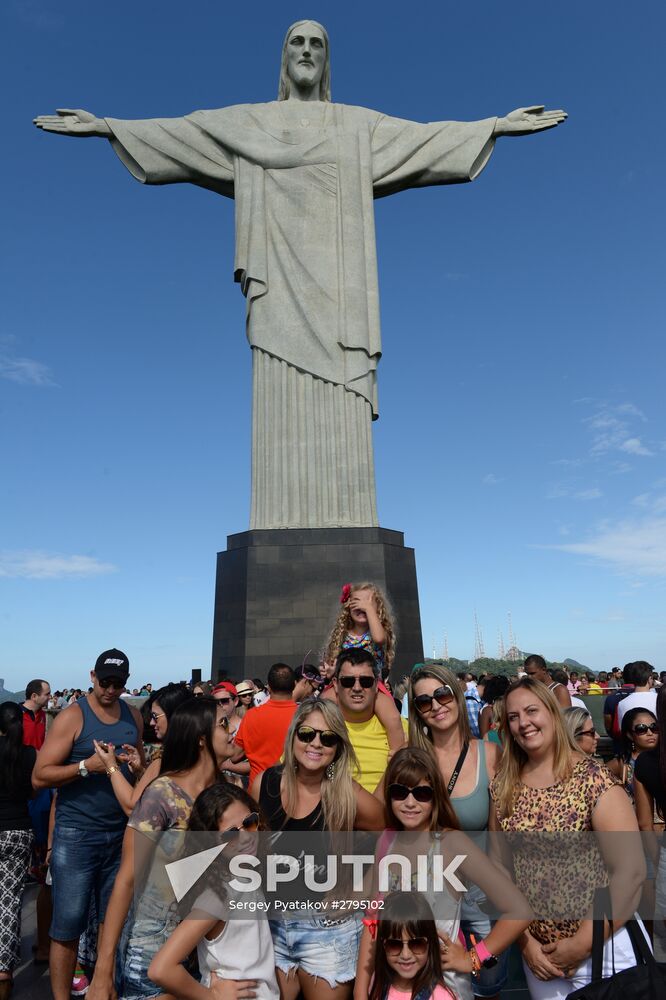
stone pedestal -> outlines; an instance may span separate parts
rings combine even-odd
[[[402,532],[379,528],[324,528],[306,529],[253,530],[228,536],[226,551],[218,553],[212,659],[212,680],[227,678],[234,680],[255,676],[265,678],[271,664],[283,661],[296,668],[305,658],[314,663],[327,640],[339,607],[340,587],[347,582],[373,581],[387,594],[393,607],[398,633],[397,652],[392,675],[398,678],[423,658],[423,649],[414,550],[405,546]]]

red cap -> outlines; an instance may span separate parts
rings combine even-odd
[[[234,684],[228,681],[221,681],[213,688],[212,693],[213,697],[217,693],[224,691],[228,692],[234,697],[238,697],[237,689]]]

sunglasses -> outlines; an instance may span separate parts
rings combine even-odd
[[[254,696],[254,692],[241,692],[243,693],[239,693],[239,697],[242,698],[247,698],[247,697],[251,698]]]
[[[585,736],[593,737],[596,736],[596,728],[591,728],[593,729],[581,730],[576,734],[576,738],[579,738]]]
[[[157,722],[159,718],[164,717],[165,717],[165,713],[157,713],[153,711],[153,712],[150,713],[150,717],[153,722]]]
[[[383,941],[384,948],[387,955],[391,957],[396,957],[401,954],[404,945],[416,956],[420,956],[426,953],[428,946],[428,941],[426,937],[416,937],[406,940],[395,938],[388,938]]]
[[[238,827],[231,828],[220,833],[221,840],[228,841],[235,839],[242,832],[254,832],[258,829],[259,823],[259,814],[255,811],[246,816]]]
[[[633,727],[632,732],[637,735],[644,735],[648,733],[648,731],[653,734],[659,734],[659,724],[656,722],[651,724],[637,724]]]
[[[411,793],[417,802],[423,803],[432,802],[434,799],[434,791],[432,787],[428,785],[421,785],[410,787],[400,783],[393,783],[389,785],[388,794],[390,799],[400,801],[405,801]]]
[[[309,670],[303,670],[302,674],[302,678],[309,681],[315,685],[319,685],[324,683],[323,679],[319,673]]]
[[[354,676],[343,676],[338,677],[338,682],[344,689],[350,689],[354,687],[357,681],[362,689],[369,689],[375,685],[375,680],[374,676],[363,675],[358,677]]]
[[[448,684],[436,688],[431,695],[423,694],[414,697],[413,701],[416,708],[421,714],[431,711],[433,701],[442,706],[451,702],[455,697],[453,690]]]
[[[330,730],[321,730],[306,726],[301,726],[296,731],[296,736],[301,743],[308,744],[312,743],[316,735],[319,735],[321,745],[326,748],[334,748],[339,742],[339,736],[334,732]]]
[[[103,680],[98,680],[100,687],[105,690],[112,688],[115,690],[123,690],[125,686],[125,683],[115,678],[107,678]]]
[[[227,706],[230,704],[232,699],[229,697],[225,698],[221,697],[215,697],[215,699],[216,703],[220,705]]]
[[[228,718],[223,716],[217,723],[217,726],[222,728],[226,731],[230,730],[229,729],[229,722]]]

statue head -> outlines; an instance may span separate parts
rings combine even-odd
[[[294,23],[288,29],[283,43],[278,96],[279,101],[288,99],[292,80],[304,85],[319,85],[319,100],[330,102],[330,52],[328,35],[324,27],[316,21],[302,20]]]

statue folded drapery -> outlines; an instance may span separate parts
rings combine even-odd
[[[195,112],[183,118],[124,121],[106,118],[112,144],[123,163],[138,180],[151,184],[190,182],[235,199],[236,221],[235,277],[247,299],[247,336],[253,352],[252,499],[251,528],[367,526],[377,525],[371,422],[378,414],[376,371],[381,352],[373,199],[414,187],[464,182],[477,177],[493,150],[496,118],[470,123],[446,122],[423,124],[389,117],[374,111],[327,102],[291,100]]]

